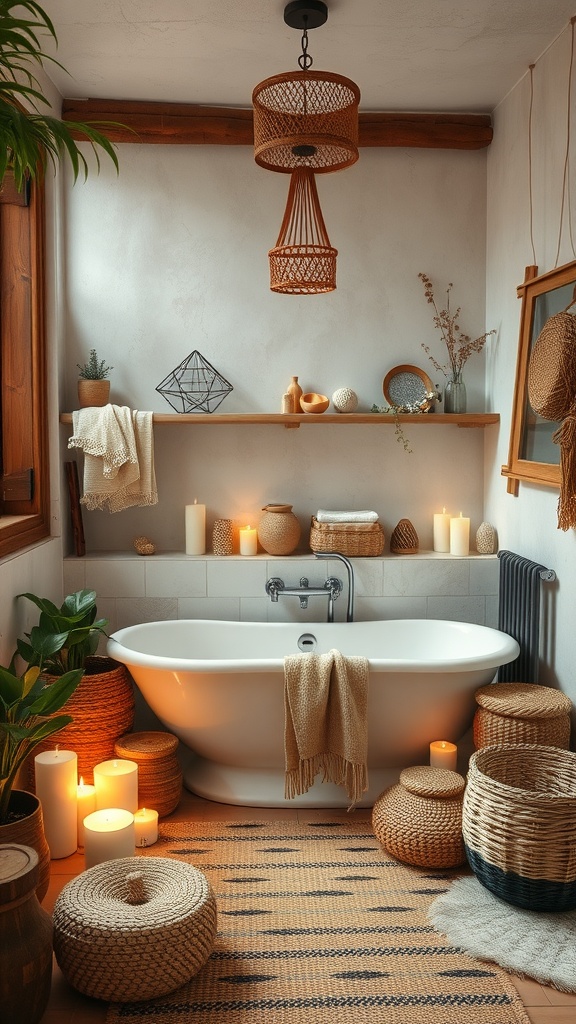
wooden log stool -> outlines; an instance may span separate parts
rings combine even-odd
[[[570,716],[572,705],[571,699],[558,690],[536,684],[519,682],[489,684],[479,688],[475,694],[477,705],[473,727],[475,749],[496,745],[534,744],[570,749]]]
[[[139,806],[156,810],[160,818],[167,816],[178,806],[182,791],[182,772],[176,754],[178,746],[178,738],[172,734],[159,731],[129,733],[123,736],[114,744],[117,757],[135,761],[138,765],[138,780]]]
[[[416,866],[435,868],[448,868],[463,864],[466,860],[462,834],[462,812],[465,781],[457,772],[425,766],[415,766],[404,769],[400,774],[399,783],[390,787],[379,796],[373,807],[372,822],[375,835],[384,848],[400,861]]]

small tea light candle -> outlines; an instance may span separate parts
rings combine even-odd
[[[154,810],[146,808],[142,808],[137,810],[134,816],[135,838],[135,847],[147,847],[154,844],[158,838],[158,812]]]
[[[57,749],[43,752],[35,755],[35,771],[36,793],[42,805],[44,831],[52,859],[66,858],[77,851],[77,756],[75,752]]]
[[[434,513],[433,538],[433,550],[437,552],[450,552],[450,523],[451,517],[444,506],[442,513]]]
[[[457,746],[450,742],[443,740],[430,742],[430,766],[438,768],[442,768],[452,771],[457,771]]]
[[[95,785],[84,783],[83,777],[81,777],[77,788],[77,817],[78,839],[78,847],[84,847],[84,818],[88,815],[96,811],[96,789]]]
[[[109,808],[98,810],[86,816],[84,820],[84,837],[85,865],[87,869],[103,862],[114,859],[134,856],[135,836],[134,815],[128,811],[120,808]]]
[[[112,807],[125,809],[133,814],[138,809],[138,766],[136,762],[118,759],[102,762],[94,767],[94,782],[96,789],[96,809],[103,809]]]
[[[257,554],[257,529],[250,526],[245,527],[241,527],[239,533],[240,555],[253,556]]]
[[[466,517],[460,512],[459,518],[450,518],[450,554],[458,556],[467,556],[469,553],[469,543],[470,519]]]
[[[197,503],[197,499],[194,499],[194,504],[185,506],[185,549],[187,554],[193,554],[197,555],[204,554],[206,549],[206,505]]]

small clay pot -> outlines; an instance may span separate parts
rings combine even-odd
[[[298,545],[301,533],[301,529],[298,519],[292,511],[292,505],[282,504],[269,504],[263,508],[263,515],[258,526],[258,539],[263,549],[268,553],[274,555],[287,555],[292,553]]]

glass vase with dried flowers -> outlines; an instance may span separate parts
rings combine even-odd
[[[446,292],[446,303],[444,308],[439,308],[435,299],[432,281],[426,274],[420,272],[418,276],[423,283],[426,301],[433,305],[435,314],[433,318],[434,326],[440,331],[447,348],[449,362],[445,365],[440,364],[432,354],[429,347],[423,343],[422,346],[435,368],[443,373],[447,379],[444,395],[444,412],[449,413],[462,413],[466,411],[466,387],[462,377],[463,367],[473,352],[481,352],[489,336],[497,332],[493,329],[474,339],[462,332],[459,322],[462,307],[457,307],[453,312],[450,307],[450,295],[453,285],[449,282]]]

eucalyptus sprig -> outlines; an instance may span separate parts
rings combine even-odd
[[[53,116],[40,113],[40,105],[49,106],[34,72],[48,61],[65,71],[57,60],[42,49],[41,36],[51,37],[56,45],[58,41],[53,23],[48,15],[35,0],[0,0],[0,183],[8,169],[12,170],[17,189],[21,191],[27,178],[34,178],[45,170],[49,161],[55,168],[64,156],[69,159],[75,182],[80,172],[86,178],[88,174],[88,164],[75,139],[75,135],[90,143],[100,169],[99,150],[103,150],[110,158],[118,171],[119,167],[117,154],[113,145],[104,133],[106,128],[117,127],[113,122],[64,122]],[[32,111],[22,110],[21,101],[27,102]]]

